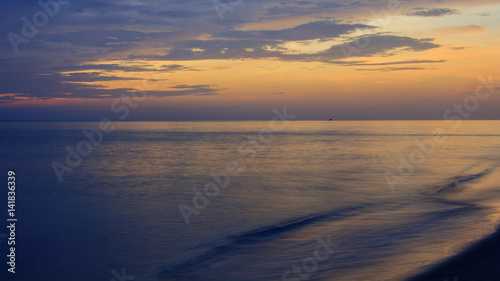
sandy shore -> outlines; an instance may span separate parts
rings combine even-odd
[[[443,262],[416,276],[407,279],[407,281],[442,281],[446,280],[451,281],[500,281],[500,229],[482,240],[474,244],[461,253],[448,259]]]

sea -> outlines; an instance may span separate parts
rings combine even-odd
[[[298,121],[273,119],[265,121],[133,122],[0,122],[0,170],[4,187],[0,193],[0,222],[1,280],[70,280],[74,281],[169,280],[249,281],[254,280],[330,280],[335,281],[404,280],[455,254],[494,231],[500,223],[500,121]],[[9,170],[15,174],[15,274],[8,272],[9,265],[7,185]]]

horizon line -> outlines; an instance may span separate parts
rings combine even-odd
[[[172,122],[246,122],[265,121],[269,121],[269,119],[191,119],[183,119],[181,120],[109,120],[112,122]],[[327,122],[342,121],[453,121],[455,120],[435,119],[335,119],[331,120],[327,119],[306,119],[298,120],[287,120],[291,122],[310,121],[323,121]],[[30,122],[71,122],[100,122],[103,120],[62,120],[56,119],[58,120],[0,120],[0,122],[4,123],[13,122],[11,123]],[[500,121],[500,119],[463,119],[460,121]]]

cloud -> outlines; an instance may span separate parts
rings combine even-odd
[[[103,75],[102,76],[100,72],[88,72],[84,73],[75,73],[63,74],[62,77],[64,80],[60,82],[90,82],[107,81],[128,80],[141,80],[143,79],[128,77],[122,77]]]
[[[386,68],[381,68],[363,69],[356,69],[356,71],[376,71],[385,72],[393,71],[412,70],[423,70],[427,68],[413,67],[384,67]]]
[[[277,59],[283,61],[313,61],[353,66],[355,62],[343,63],[342,60],[346,58],[346,51],[354,46],[359,46],[358,41],[367,43],[362,48],[356,47],[350,57],[392,56],[400,52],[418,52],[440,47],[429,38],[419,39],[404,36],[373,34],[355,38],[351,38],[348,42],[336,44],[325,50],[314,53],[298,53],[291,54],[287,48],[283,46],[281,40],[261,39],[223,39],[201,40],[186,40],[173,44],[166,55],[141,56],[140,59],[169,61],[160,68],[161,71],[191,71],[195,70],[172,61],[187,60],[232,59]],[[21,63],[17,59],[7,63],[15,67],[1,69],[0,78],[2,82],[2,87],[0,93],[23,93],[23,97],[36,98],[55,98],[59,97],[70,98],[76,97],[89,98],[118,97],[124,93],[133,91],[133,88],[125,88],[111,89],[96,82],[127,80],[141,80],[133,77],[121,77],[111,74],[115,71],[132,72],[147,72],[154,69],[152,65],[138,63],[125,65],[109,63],[105,64],[59,65],[44,68],[44,63],[50,63],[50,59],[41,58],[37,60],[26,60]],[[150,95],[160,97],[194,95],[216,95],[217,91],[213,86],[205,85],[179,85],[164,91],[152,91]],[[434,61],[405,61],[397,62],[379,63],[383,65],[413,63],[433,63]],[[317,36],[324,36],[325,32],[321,32]],[[131,56],[131,63],[135,57]],[[357,64],[362,65],[362,61]]]
[[[49,70],[56,71],[64,72],[81,71],[86,71],[90,70],[99,71],[113,71],[134,72],[152,71],[152,68],[148,68],[148,65],[134,66],[128,66],[117,64],[86,64],[82,65],[59,66],[53,67]]]
[[[411,16],[428,17],[438,17],[448,15],[455,15],[459,13],[459,11],[455,9],[443,8],[415,8],[407,15]]]
[[[480,26],[476,25],[469,25],[467,26],[455,26],[436,29],[436,33],[439,35],[457,34],[460,35],[478,35],[487,34],[488,32],[486,29]]]
[[[341,35],[349,33],[359,29],[375,28],[376,27],[362,24],[342,24],[331,21],[314,21],[291,28],[289,28],[278,30],[256,30],[252,31],[232,30],[215,33],[212,37],[235,39],[255,39],[262,40],[264,39],[271,40],[296,41],[303,40],[322,39],[339,37]]]
[[[143,79],[129,78],[125,78],[103,75],[98,72],[61,74],[56,72],[48,72],[42,73],[26,71],[21,75],[17,72],[11,72],[5,69],[1,69],[0,74],[2,85],[2,90],[0,94],[18,93],[14,95],[3,96],[2,100],[18,100],[22,98],[42,99],[49,98],[114,98],[119,97],[123,94],[137,90],[133,88],[123,88],[111,89],[99,84],[87,84],[91,82],[121,80],[137,80],[137,87],[141,88]],[[148,95],[161,97],[172,96],[201,95],[213,95],[217,94],[217,90],[214,85],[176,85],[171,90],[161,91],[148,91]]]
[[[172,88],[177,90],[154,91],[148,91],[148,95],[151,96],[163,97],[172,96],[186,96],[188,95],[193,96],[198,96],[217,95],[217,90],[211,87],[216,85],[177,85],[172,87]]]
[[[374,34],[353,38],[348,42],[332,45],[329,49],[315,53],[306,53],[290,54],[289,50],[282,45],[282,41],[277,40],[255,39],[225,40],[189,40],[176,45],[170,50],[168,54],[160,56],[131,56],[130,59],[161,60],[171,61],[180,60],[190,60],[233,59],[278,59],[284,61],[320,61],[329,62],[350,57],[368,57],[376,55],[390,56],[402,51],[408,51],[417,52],[439,47],[440,45],[434,43],[432,38],[419,39],[403,36]],[[359,42],[364,42],[365,46],[359,47]]]
[[[354,65],[373,66],[394,65],[405,64],[412,64],[431,63],[443,63],[447,61],[445,60],[410,60],[406,61],[387,62],[381,63],[365,63],[363,62],[353,63],[349,65]]]
[[[168,65],[163,65],[160,70],[163,71],[171,72],[180,71],[201,71],[198,69],[196,69],[184,66],[184,65],[175,64],[172,64]]]
[[[311,1],[299,1],[295,2],[292,1],[288,2],[283,2],[271,7],[267,11],[267,15],[272,16],[296,15],[300,15],[312,13],[323,12],[327,10],[338,9],[345,7],[345,3],[340,3],[321,1],[317,2]]]
[[[469,47],[460,46],[458,47],[450,47],[451,50],[457,50],[457,51],[466,49],[467,48],[471,48]]]
[[[58,14],[32,38],[19,46],[19,53],[14,53],[6,35],[0,38],[0,94],[11,94],[1,99],[75,97],[90,98],[115,97],[134,89],[126,87],[111,90],[108,81],[141,81],[129,72],[145,73],[156,70],[164,72],[202,71],[183,65],[180,60],[205,60],[274,59],[284,61],[314,61],[347,65],[354,62],[342,63],[346,56],[342,50],[354,46],[359,38],[371,40],[369,44],[352,52],[351,57],[391,56],[400,52],[417,52],[439,47],[432,39],[418,39],[404,36],[375,34],[352,38],[354,31],[370,32],[375,26],[367,25],[363,17],[356,17],[356,9],[361,8],[387,7],[386,1],[332,1],[322,0],[300,1],[245,1],[245,5],[238,6],[221,22],[211,1],[190,1],[168,0],[159,2],[153,0],[135,1],[104,0],[100,1],[71,1],[61,6]],[[4,31],[22,34],[22,17],[31,18],[38,8],[36,1],[29,3],[22,1],[1,1],[0,6]],[[217,93],[214,86],[194,85],[151,93],[160,96],[187,95],[212,95]],[[306,40],[331,41],[331,45],[311,53],[288,49],[287,43]],[[300,23],[276,30],[261,28],[242,30],[249,23],[267,27],[270,19],[296,23],[298,15],[303,16]],[[347,9],[351,12],[346,22],[319,19],[342,18]],[[133,60],[138,59],[163,60],[163,64],[158,68],[156,64]]]
[[[50,68],[51,71],[64,72],[88,71],[91,70],[97,72],[119,71],[128,72],[143,72],[160,71],[165,72],[188,71],[198,71],[200,70],[178,64],[163,65],[159,68],[155,66],[145,63],[137,63],[134,65],[122,65],[117,63],[115,64],[91,64],[77,65],[61,66],[57,66]]]
[[[399,51],[411,51],[416,52],[423,51],[439,47],[440,45],[434,43],[432,38],[417,39],[405,36],[387,35],[366,35],[340,45],[335,45],[318,55],[338,59],[348,56],[353,57],[367,57],[377,55],[383,55],[388,56],[393,55]]]
[[[31,91],[24,91],[23,93],[9,94],[0,94],[0,103],[2,103],[27,99],[39,99],[62,98],[116,98],[121,97],[122,94],[137,91],[131,88],[111,89],[98,88],[101,86],[88,86],[78,85],[75,87],[71,87],[67,88],[67,91],[51,92],[51,93]],[[218,94],[217,89],[213,89],[214,85],[182,85],[171,87],[177,90],[151,91],[147,91],[148,96],[164,97],[181,96],[203,96],[214,95]]]
[[[14,101],[24,100],[29,99],[29,98],[19,93],[10,93],[8,94],[0,94],[0,103],[6,103]]]

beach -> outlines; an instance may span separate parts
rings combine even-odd
[[[448,259],[441,263],[432,267],[423,273],[409,279],[406,281],[444,281],[442,280],[457,281],[479,280],[484,281],[496,281],[500,280],[500,230],[480,241],[474,244],[461,253]]]

